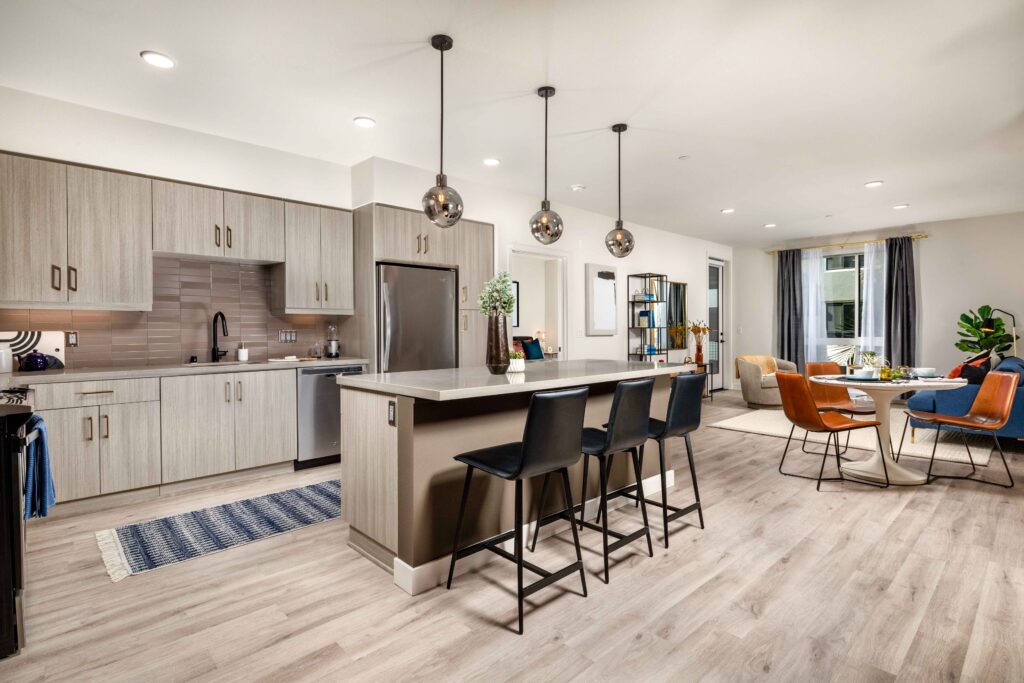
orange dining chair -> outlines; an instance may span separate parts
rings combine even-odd
[[[807,381],[802,374],[778,372],[776,375],[784,412],[793,425],[779,464],[779,472],[784,475],[817,480],[816,490],[820,491],[820,484],[824,481],[845,481],[841,468],[839,439],[837,434],[863,428],[875,428],[880,447],[879,422],[871,420],[857,420],[835,412],[820,412]],[[783,466],[794,432],[797,426],[809,432],[828,434],[828,441],[822,455],[821,465],[817,477],[785,472]],[[823,478],[824,467],[829,456],[828,447],[834,444],[838,477],[830,478]],[[884,458],[883,465],[886,477],[885,485],[855,480],[856,482],[884,488],[890,486]]]
[[[993,372],[986,375],[968,413],[962,416],[943,415],[935,413],[909,410],[905,411],[909,418],[934,425],[936,429],[935,438],[927,475],[929,484],[933,479],[964,479],[1011,489],[1015,485],[1001,445],[994,432],[1005,426],[1010,416],[1020,376],[1014,372]],[[944,427],[951,431],[959,431],[966,449],[971,466],[971,473],[967,475],[932,475],[932,471],[940,432]],[[967,432],[991,434],[1002,459],[1009,483],[975,479],[976,469],[967,438]]]
[[[873,405],[858,405],[851,397],[846,387],[809,382],[809,387],[819,412],[835,412],[845,414],[851,417],[855,415],[875,415],[875,409]],[[843,374],[838,364],[834,362],[808,362],[805,367],[807,379],[816,376],[842,376]],[[818,455],[813,451],[808,451],[806,447],[808,433],[805,432],[802,448],[804,453]],[[850,432],[847,432],[846,444],[840,454],[842,456],[848,449]]]

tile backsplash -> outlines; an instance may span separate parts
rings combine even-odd
[[[229,335],[218,343],[220,348],[228,351],[227,360],[233,360],[241,342],[249,349],[251,362],[292,354],[305,356],[315,342],[322,344],[326,337],[326,325],[338,319],[330,316],[295,315],[277,316],[270,312],[270,266],[213,262],[162,257],[154,257],[154,299],[152,312],[0,309],[0,330],[75,330],[79,332],[79,346],[66,348],[66,365],[70,368],[138,367],[182,363],[194,355],[201,361],[208,361],[212,343],[211,324],[214,313],[221,310],[227,318]],[[279,343],[278,332],[283,329],[297,330],[297,343]]]

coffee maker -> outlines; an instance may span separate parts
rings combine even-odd
[[[340,358],[340,343],[338,339],[338,332],[337,325],[333,323],[327,324],[327,339],[325,347],[325,357],[330,358]]]

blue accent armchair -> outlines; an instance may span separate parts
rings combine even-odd
[[[969,410],[980,389],[980,385],[968,385],[962,388],[945,391],[920,391],[910,398],[907,404],[909,409],[946,415],[965,415]],[[1009,421],[1003,428],[995,432],[995,436],[1016,439],[1024,438],[1024,360],[1016,357],[1008,357],[999,363],[995,370],[1001,372],[1016,372],[1022,376],[1021,386],[1017,389]],[[935,428],[927,423],[911,420],[909,425],[915,428]]]

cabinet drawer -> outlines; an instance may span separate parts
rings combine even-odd
[[[151,401],[158,401],[160,397],[159,378],[140,378],[138,379],[108,380],[30,385],[35,395],[33,405],[38,410],[80,407]]]

